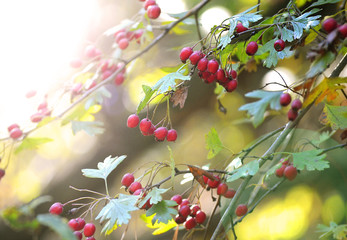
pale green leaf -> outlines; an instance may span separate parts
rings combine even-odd
[[[24,150],[33,150],[37,149],[40,145],[53,141],[53,139],[49,138],[39,138],[28,137],[24,138],[20,145],[15,149],[14,153],[17,154]]]
[[[259,164],[257,160],[254,160],[244,165],[243,166],[232,171],[232,175],[228,176],[227,181],[227,182],[231,182],[236,180],[242,177],[253,176],[258,172],[259,168]]]
[[[155,92],[152,88],[146,85],[142,85],[143,93],[144,91],[145,95],[144,97],[140,102],[137,108],[137,113],[138,115],[141,111],[147,104]]]
[[[320,74],[327,69],[330,64],[334,61],[336,56],[335,55],[332,51],[327,51],[325,54],[315,60],[311,65],[309,70],[306,74],[306,78],[312,78]]]
[[[172,188],[174,188],[175,179],[174,179],[176,172],[175,167],[176,169],[175,164],[175,160],[174,160],[172,151],[170,147],[168,146],[167,146],[169,151],[170,159],[170,166],[171,174]]]
[[[316,1],[309,6],[308,8],[310,8],[326,4],[332,4],[337,3],[342,1],[340,0],[320,0]]]
[[[150,199],[150,204],[156,204],[161,201],[162,201],[162,197],[161,195],[169,190],[170,189],[158,189],[157,187],[153,187],[150,192],[147,193],[147,194],[139,204],[140,209],[143,205],[145,205],[148,199],[149,201]]]
[[[104,133],[105,129],[102,127],[104,126],[103,122],[97,121],[90,122],[88,121],[71,121],[73,134],[75,134],[80,131],[85,131],[88,135],[93,136]]]
[[[64,219],[55,215],[49,214],[40,214],[37,216],[37,220],[43,225],[47,226],[57,233],[61,238],[63,240],[76,240],[76,237],[65,221],[62,220]]]
[[[170,90],[175,90],[176,84],[176,80],[181,80],[185,81],[190,80],[191,76],[188,75],[188,76],[183,75],[181,72],[177,71],[177,72],[170,73],[159,80],[152,88],[152,90],[157,90],[157,92],[158,94],[166,92]]]
[[[325,106],[324,110],[327,114],[327,118],[331,126],[334,130],[347,128],[347,106],[335,106],[327,104],[325,104]]]
[[[209,150],[207,158],[210,159],[217,155],[223,148],[223,145],[220,139],[219,138],[217,131],[213,128],[212,127],[210,131],[207,135],[206,133],[206,149]]]
[[[121,155],[123,156],[117,156],[113,158],[111,157],[113,156],[107,156],[109,157],[105,158],[104,162],[99,162],[97,166],[99,168],[97,169],[83,169],[81,170],[84,176],[91,178],[97,178],[106,179],[111,172],[126,158],[126,155]]]
[[[293,165],[299,170],[304,170],[305,168],[309,171],[318,170],[320,171],[329,168],[329,162],[325,161],[326,157],[326,154],[322,154],[323,150],[317,149],[313,150],[311,150],[302,152],[292,153],[291,154],[293,157]]]
[[[167,223],[170,221],[169,220],[173,219],[173,216],[177,214],[177,210],[171,207],[177,206],[177,204],[175,201],[167,200],[163,200],[154,205],[149,209],[146,212],[146,216],[152,216],[154,213],[155,215],[152,220],[152,224],[153,224],[158,221],[158,223],[163,222],[163,223]]]

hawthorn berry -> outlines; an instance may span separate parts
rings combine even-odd
[[[144,5],[144,9],[147,10],[149,6],[154,5],[156,5],[156,1],[154,0],[146,0]]]
[[[0,180],[4,177],[5,173],[5,170],[1,168],[0,169]]]
[[[122,84],[124,82],[125,78],[123,73],[120,73],[116,75],[114,82],[114,84],[118,86]]]
[[[290,165],[291,166],[286,166],[284,170],[284,175],[287,179],[291,181],[294,180],[297,175],[297,170],[294,166]]]
[[[10,124],[12,125],[8,126],[7,130],[8,128],[8,132],[11,132],[12,129],[18,128],[19,130],[20,126],[18,124],[14,123],[15,124]]]
[[[80,68],[81,67],[83,63],[82,64],[82,60],[78,59],[74,59],[70,61],[70,66],[73,68]]]
[[[183,63],[187,62],[186,61],[190,56],[193,52],[192,48],[188,47],[184,47],[181,51],[180,54],[180,58]]]
[[[118,45],[119,43],[122,39],[126,39],[127,38],[126,34],[128,34],[124,31],[122,32],[117,33],[117,35],[115,35],[115,41]]]
[[[36,113],[32,115],[31,116],[30,118],[31,122],[36,123],[40,122],[42,120],[43,116],[41,113]]]
[[[148,17],[151,19],[155,19],[159,17],[161,12],[161,10],[159,6],[157,5],[152,5],[148,7],[147,10]]]
[[[236,32],[239,33],[243,32],[249,29],[245,27],[244,27],[241,22],[239,22],[236,27]]]
[[[96,56],[96,47],[93,45],[89,45],[85,48],[85,52],[84,52],[86,57],[92,58]]]
[[[132,114],[128,117],[127,122],[127,127],[130,128],[134,128],[138,125],[140,120],[139,119],[138,115],[136,114]]]
[[[205,83],[209,84],[215,81],[216,79],[216,74],[209,74],[207,78],[205,79]]]
[[[339,34],[340,34],[342,38],[346,38],[347,36],[347,23],[344,24],[338,27]]]
[[[148,136],[153,135],[155,130],[157,129],[155,127],[152,123],[150,128],[147,132],[143,132],[141,133],[145,136]]]
[[[121,181],[121,184],[126,187],[128,187],[133,183],[135,179],[133,174],[129,173],[126,173],[123,177]]]
[[[178,224],[181,224],[185,222],[186,221],[186,217],[180,216],[182,215],[177,214],[175,218],[175,222]]]
[[[218,82],[223,83],[227,82],[227,78],[226,78],[224,70],[220,68],[220,69],[217,70],[216,74],[216,78]]]
[[[220,177],[218,176],[213,176],[218,180],[214,180],[208,179],[207,183],[210,188],[217,188],[220,183]]]
[[[177,131],[174,129],[170,129],[170,131],[169,129],[166,137],[167,141],[176,141],[177,137]]]
[[[195,216],[196,221],[198,224],[202,224],[206,219],[206,214],[202,211],[201,210],[197,212]]]
[[[240,217],[241,216],[243,216],[247,213],[248,209],[246,205],[244,204],[239,204],[236,209],[235,212],[236,215]]]
[[[157,141],[164,141],[167,136],[168,132],[167,128],[165,127],[160,127],[158,128],[154,131],[154,135]]]
[[[294,101],[293,99],[293,103],[292,101],[291,108],[295,111],[299,111],[297,110],[301,109],[302,105],[302,103],[300,99],[295,99]]]
[[[291,100],[291,95],[288,93],[282,93],[280,97],[280,102],[281,106],[286,106],[290,104]]]
[[[234,189],[228,189],[224,195],[222,195],[226,198],[233,198],[236,192]]]
[[[21,129],[17,128],[13,128],[10,132],[10,137],[13,139],[17,139],[21,137],[23,133]]]
[[[230,75],[232,79],[236,79],[237,77],[237,72],[234,70],[230,70],[228,73],[229,77]]]
[[[112,75],[112,72],[109,70],[107,70],[103,72],[102,71],[101,78],[102,81],[108,78]]]
[[[149,131],[152,125],[151,120],[147,119],[149,118],[145,118],[141,120],[140,123],[139,127],[141,131],[141,132],[146,133]]]
[[[141,36],[142,36],[144,31],[142,30],[144,29],[139,29],[135,31],[134,36],[136,40],[136,41],[139,45],[141,42]]]
[[[85,224],[86,224],[84,219],[79,217],[80,218],[76,218],[76,222],[77,221],[79,225],[77,230],[82,230],[84,228]]]
[[[230,81],[225,84],[225,88],[227,92],[231,92],[235,90],[236,89],[238,84],[236,80],[232,80]]]
[[[191,210],[189,206],[187,205],[180,205],[179,208],[179,212],[178,210],[179,215],[184,216],[182,217],[186,217],[191,214]]]
[[[94,224],[92,223],[88,223],[84,226],[84,230],[83,231],[85,236],[88,237],[93,236],[95,232],[95,228],[96,229]]]
[[[252,42],[249,42],[246,48],[246,51],[247,55],[252,56],[256,53],[258,49],[258,44],[254,41],[250,41]]]
[[[213,74],[216,73],[219,67],[219,63],[216,61],[218,60],[212,59],[208,61],[207,68],[209,72]]]
[[[194,205],[192,206],[191,207],[191,211],[190,216],[195,217],[197,212],[201,209],[200,208],[198,205]]]
[[[281,39],[279,39],[275,41],[274,45],[274,49],[279,52],[282,51],[285,47],[285,42]]]
[[[190,203],[191,202],[187,199],[183,199],[180,205],[181,206],[185,205],[189,205]]]
[[[201,70],[199,71],[204,72],[207,68],[209,61],[208,59],[204,57],[205,58],[200,59],[197,66],[198,70]]]
[[[329,18],[325,20],[324,20],[322,24],[322,28],[327,32],[329,33],[333,31],[335,28],[336,30],[337,24],[337,23],[335,19],[333,18]]]
[[[200,60],[201,59],[204,57],[203,53],[200,51],[194,51],[189,57],[189,59],[192,65],[194,65],[198,64],[198,63]]]
[[[83,237],[82,233],[78,231],[74,231],[73,233],[76,237],[78,240],[81,240]]]
[[[280,161],[282,164],[283,165],[287,165],[285,166],[289,165],[290,161],[289,163],[289,160],[285,160],[283,157]]]
[[[76,95],[81,93],[82,92],[83,84],[80,82],[76,83],[72,86],[72,93]]]
[[[182,202],[182,196],[178,194],[179,195],[175,195],[170,199],[173,201],[175,201],[179,206]]]
[[[225,183],[220,183],[217,188],[217,194],[220,195],[224,195],[226,193],[228,189],[228,185]]]
[[[127,48],[129,45],[129,40],[126,38],[122,38],[124,39],[121,39],[118,43],[119,48],[123,50]]]
[[[277,177],[283,177],[283,174],[286,167],[285,165],[282,165],[280,168],[276,169],[275,174]]]
[[[298,112],[292,109],[288,109],[290,110],[288,111],[287,116],[290,121],[294,121],[296,118],[298,114]]]
[[[140,182],[134,181],[136,182],[131,183],[128,189],[131,194],[133,194],[136,190],[141,189],[142,189],[142,186]]]
[[[54,215],[60,215],[63,211],[63,205],[59,202],[55,202],[57,203],[52,204],[50,208],[49,207],[49,212]]]
[[[188,219],[186,220],[184,225],[187,230],[189,230],[195,227],[197,223],[196,222],[195,218],[189,217],[190,218],[186,218]]]
[[[91,237],[87,237],[86,240],[95,240],[95,239],[92,235]]]
[[[81,230],[77,228],[79,228],[79,223],[76,219],[72,219],[70,220],[69,220],[68,224],[71,229],[75,231],[79,230]]]

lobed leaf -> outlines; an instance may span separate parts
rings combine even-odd
[[[209,150],[207,158],[210,159],[214,157],[223,149],[223,145],[218,135],[217,131],[213,128],[212,127],[210,131],[207,135],[206,133],[206,149]]]
[[[347,106],[336,106],[330,105],[326,103],[325,106],[324,110],[327,114],[327,117],[328,121],[331,125],[331,126],[334,130],[339,129],[346,129],[347,127]]]
[[[232,175],[228,176],[226,181],[229,182],[235,181],[236,180],[242,177],[253,176],[258,172],[259,168],[259,164],[257,160],[254,160],[244,165],[243,166],[232,171]]]
[[[15,149],[14,153],[17,154],[24,150],[33,150],[37,149],[40,145],[53,141],[53,139],[49,138],[39,138],[27,137],[22,140],[20,145]]]
[[[137,114],[139,114],[144,108],[148,103],[151,98],[155,92],[155,90],[152,90],[152,88],[146,85],[142,85],[142,88],[145,94],[144,98],[141,100],[137,108]]]
[[[109,156],[106,158],[105,158],[104,162],[99,162],[97,166],[99,168],[97,169],[82,169],[82,172],[85,177],[94,178],[100,178],[105,180],[112,171],[126,158],[126,155],[121,155],[123,156],[117,156],[113,158],[110,156]]]
[[[146,204],[147,200],[150,200],[150,204],[156,204],[161,201],[162,201],[162,197],[161,195],[169,190],[170,189],[159,189],[156,187],[155,187],[151,189],[144,198],[144,200],[143,198],[139,204],[140,209],[142,206]]]
[[[76,240],[76,236],[74,235],[72,231],[66,223],[62,218],[55,215],[49,214],[40,214],[37,216],[37,220],[43,225],[47,226],[53,230],[60,236],[62,240]]]
[[[326,154],[322,154],[323,150],[319,149],[313,149],[315,150],[303,151],[305,152],[289,153],[292,155],[293,159],[293,165],[299,170],[304,170],[305,168],[309,171],[318,170],[320,171],[329,168],[329,162],[325,161],[326,157]]]
[[[155,222],[162,223],[167,223],[174,218],[172,216],[177,214],[177,210],[171,207],[177,206],[176,205],[178,204],[174,201],[168,200],[163,200],[152,206],[151,208],[146,211],[146,217],[154,215],[153,219],[152,220],[152,224],[157,223]]]
[[[176,222],[173,219],[168,222],[169,223],[164,223],[162,222],[158,223],[158,221],[153,224],[152,225],[152,220],[154,216],[154,215],[148,217],[144,214],[143,213],[140,217],[146,224],[147,227],[153,229],[157,229],[151,234],[155,235],[159,235],[164,233],[177,226],[178,226]]]

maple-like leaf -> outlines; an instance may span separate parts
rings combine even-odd
[[[218,135],[217,131],[213,128],[212,127],[210,131],[206,136],[206,149],[209,150],[207,158],[210,159],[217,155],[223,148],[223,145]]]
[[[99,168],[97,169],[83,169],[81,170],[84,176],[91,178],[97,178],[106,179],[111,172],[126,158],[126,155],[122,155],[122,156],[112,158],[112,156],[107,156],[109,157],[105,158],[104,162],[99,162],[97,166]]]
[[[326,161],[325,162],[326,154],[322,154],[323,150],[319,149],[313,149],[315,150],[311,150],[302,152],[290,153],[293,157],[293,165],[299,170],[304,170],[305,168],[309,171],[318,170],[320,171],[326,169],[324,168],[329,168],[329,163],[330,162]]]
[[[171,207],[178,205],[177,204],[175,201],[167,200],[163,200],[154,205],[149,209],[147,210],[146,215],[146,216],[150,216],[154,215],[153,219],[152,220],[152,224],[153,224],[158,221],[158,223],[163,222],[163,223],[167,223],[170,221],[169,220],[173,219],[173,215],[175,215],[177,214],[177,210]]]
[[[257,160],[254,160],[232,171],[232,175],[228,176],[227,181],[227,182],[231,182],[236,180],[242,177],[253,176],[258,172],[259,168],[259,164]]]

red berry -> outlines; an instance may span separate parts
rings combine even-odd
[[[294,180],[297,175],[297,170],[294,166],[290,165],[291,166],[286,166],[284,170],[284,175],[287,179],[291,181]]]
[[[142,186],[140,182],[136,182],[136,181],[132,183],[131,184],[128,189],[131,194],[133,194],[136,190],[141,189],[142,189]]]
[[[189,60],[190,60],[192,65],[194,65],[198,64],[198,63],[200,60],[201,59],[204,57],[203,53],[200,51],[195,51],[189,56]]]
[[[79,224],[76,219],[73,219],[69,220],[68,224],[71,229],[75,231],[80,230],[78,229],[79,225]]]
[[[235,211],[236,215],[240,217],[241,216],[243,216],[247,213],[248,209],[246,205],[245,204],[241,204],[239,205],[238,205]]]
[[[141,120],[139,127],[141,131],[141,132],[145,133],[149,132],[150,128],[151,128],[152,124],[150,120],[146,118],[145,118]]]
[[[208,61],[207,68],[209,72],[213,74],[216,73],[219,67],[219,63],[216,61],[218,60],[212,59]]]
[[[180,58],[183,63],[187,62],[186,61],[190,56],[193,52],[192,48],[188,47],[184,47],[181,51],[180,54]]]
[[[190,203],[191,202],[187,199],[183,199],[180,205],[181,206],[185,205],[189,205]]]
[[[11,130],[10,133],[10,137],[14,139],[17,139],[21,137],[23,133],[22,130],[19,129],[19,128],[15,128]]]
[[[168,133],[166,137],[167,141],[175,141],[177,138],[177,131],[175,129],[171,129],[167,131],[169,132]]]
[[[40,122],[42,120],[43,116],[41,113],[36,113],[32,115],[31,114],[30,120],[31,118],[31,122],[36,123]]]
[[[179,215],[183,216],[184,217],[188,217],[186,216],[190,215],[191,211],[190,207],[187,205],[180,205],[179,208],[179,212],[178,210]]]
[[[94,80],[88,81],[86,82],[85,86],[86,90],[89,90],[96,86],[97,82],[93,79]]]
[[[205,58],[200,59],[197,66],[198,70],[202,71],[203,73],[207,68],[209,61],[208,59],[204,57]]]
[[[206,214],[202,211],[201,210],[197,212],[195,217],[196,221],[198,224],[202,224],[205,220],[206,218]]]
[[[77,83],[75,83],[72,87],[72,93],[78,95],[76,94],[80,94],[82,90],[83,86],[83,84],[79,82]]]
[[[283,174],[286,167],[285,165],[282,165],[280,168],[276,169],[275,174],[277,177],[283,177]]]
[[[207,183],[210,188],[217,188],[220,183],[220,177],[218,176],[216,176],[214,177],[218,179],[216,180],[214,180],[208,179]]]
[[[87,237],[86,240],[94,240],[96,239],[92,236],[93,237]]]
[[[52,214],[56,215],[60,215],[61,214],[63,210],[63,205],[59,202],[55,202],[57,203],[52,204],[50,208],[49,207],[49,212]]]
[[[285,47],[285,42],[281,39],[279,39],[275,41],[274,46],[275,50],[279,52],[280,51],[282,51]]]
[[[107,71],[102,72],[101,79],[102,81],[108,78],[112,75],[112,72],[109,70],[105,70]]]
[[[177,214],[175,218],[175,222],[178,224],[181,224],[185,222],[186,221],[186,217],[180,216],[182,215]]]
[[[141,29],[139,29],[135,31],[134,36],[136,40],[137,43],[141,43],[141,36],[142,36],[144,31]]]
[[[220,68],[221,69],[218,69],[216,73],[216,77],[217,81],[221,83],[225,83],[227,80],[227,78],[226,78],[224,70]]]
[[[82,64],[82,60],[78,59],[74,59],[70,61],[70,66],[73,68],[80,68],[81,67],[83,63]]]
[[[236,79],[237,77],[237,72],[234,70],[232,70],[228,72],[228,75],[231,76],[232,79]]]
[[[195,227],[197,223],[196,222],[195,218],[189,217],[190,218],[186,218],[188,219],[186,220],[184,225],[187,230],[189,230]]]
[[[290,161],[289,163],[289,160],[281,159],[280,162],[282,162],[282,165],[287,165],[285,166],[289,165]]]
[[[246,48],[246,51],[247,55],[252,56],[256,53],[258,49],[258,45],[255,41],[251,41],[250,44],[249,42]]]
[[[290,110],[288,111],[287,116],[290,121],[294,121],[296,118],[298,114],[298,112],[292,109],[288,109]]]
[[[155,127],[152,123],[150,128],[147,132],[143,132],[141,133],[145,136],[148,136],[153,135],[155,130],[157,129]]]
[[[335,19],[333,18],[329,18],[323,21],[325,22],[322,23],[322,27],[325,31],[329,33],[333,31],[333,30],[337,28],[337,23]]]
[[[201,209],[200,208],[198,205],[195,205],[191,206],[191,211],[190,215],[193,217],[195,217],[197,212]]]
[[[95,228],[96,229],[94,224],[92,223],[88,223],[84,226],[84,230],[83,231],[85,236],[88,237],[92,236],[95,232]]]
[[[243,32],[249,29],[245,27],[242,25],[243,24],[239,22],[236,27],[236,32],[239,33]]]
[[[128,117],[127,122],[127,127],[131,128],[135,128],[139,123],[140,120],[139,119],[138,115],[134,114],[132,114]]]
[[[88,58],[92,58],[96,56],[96,47],[94,45],[90,45],[86,47],[85,50],[85,56],[90,57]]]
[[[282,93],[280,97],[280,102],[281,106],[286,106],[290,104],[291,100],[291,95],[288,93]]]
[[[226,198],[233,198],[236,192],[234,189],[228,189],[224,195],[222,195]]]
[[[293,101],[291,105],[291,108],[295,111],[299,111],[297,110],[301,109],[302,105],[302,101],[301,103],[300,99],[297,99],[293,100]]]
[[[217,194],[220,195],[224,195],[226,193],[228,189],[228,185],[225,183],[220,183],[217,188]]]
[[[236,89],[238,84],[236,80],[233,80],[229,81],[229,82],[225,84],[225,88],[227,92],[231,92],[235,90]]]
[[[175,195],[170,199],[173,201],[175,201],[179,206],[182,202],[182,196],[180,195]]]
[[[83,236],[81,232],[77,231],[73,232],[73,233],[76,237],[76,239],[81,240]]]
[[[123,50],[127,48],[129,45],[129,40],[126,38],[124,38],[120,40],[118,44],[119,48]]]
[[[209,84],[215,81],[216,79],[216,74],[209,74],[207,78],[205,79],[205,83]]]
[[[147,10],[148,17],[151,19],[155,19],[159,17],[161,12],[161,10],[159,6],[157,5],[152,5],[148,7]]]
[[[1,168],[0,169],[0,180],[4,177],[5,173],[5,170]]]
[[[343,37],[341,38],[346,38],[347,36],[347,23],[344,24],[338,27],[339,34]]]
[[[133,174],[129,173],[126,173],[123,177],[121,181],[121,184],[126,187],[128,187],[133,183],[135,179]]]
[[[166,127],[161,127],[157,128],[154,132],[154,135],[157,141],[164,141],[168,133],[168,131]]]
[[[115,85],[119,86],[120,85],[124,82],[125,78],[123,73],[119,73],[118,75],[117,73],[115,80],[114,81]]]
[[[16,124],[10,124],[12,125],[8,126],[8,132],[11,132],[12,129],[18,128],[19,130],[20,126],[19,125],[15,123]]]
[[[79,225],[77,230],[82,230],[84,227],[86,223],[85,224],[85,220],[79,217],[80,218],[76,218],[76,222],[77,221]]]
[[[156,1],[154,0],[146,0],[144,5],[144,9],[147,10],[149,6],[154,5],[156,5]]]
[[[123,32],[120,32],[115,35],[115,41],[118,45],[120,41],[121,40],[127,38],[127,34],[124,30]]]

